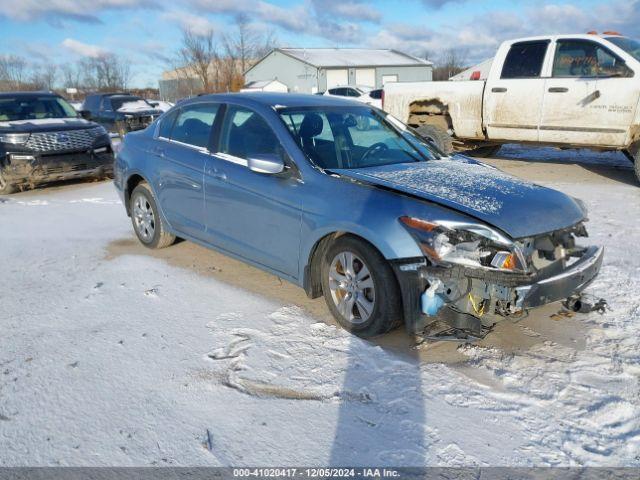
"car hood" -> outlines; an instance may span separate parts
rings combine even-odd
[[[585,219],[586,212],[576,200],[558,191],[541,186],[510,176],[493,167],[459,156],[451,158],[421,162],[352,169],[335,169],[332,173],[415,196],[459,211],[500,229],[515,239],[537,235],[572,226]]]
[[[97,124],[80,118],[50,118],[46,119],[36,119],[9,121],[0,121],[0,133],[33,133],[53,131],[59,131],[74,130],[97,127]]]

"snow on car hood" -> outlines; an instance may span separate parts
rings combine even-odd
[[[8,121],[0,121],[0,127],[5,128],[28,126],[63,126],[84,124],[85,125],[91,123],[86,120],[78,118],[43,118],[41,119],[32,119]]]
[[[142,100],[138,100],[136,101],[124,102],[122,105],[117,111],[121,113],[129,113],[152,112],[157,112],[151,105],[146,102]]]
[[[579,204],[572,198],[560,192],[515,178],[489,166],[462,157],[421,162],[352,169],[340,169],[333,172],[347,177],[386,187],[452,208],[481,220],[502,230],[515,239],[545,233],[574,225],[584,219],[585,213]]]

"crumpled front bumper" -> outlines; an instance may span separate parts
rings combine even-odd
[[[98,153],[92,152],[77,152],[49,155],[35,155],[24,152],[8,154],[0,163],[3,176],[7,181],[15,185],[25,185],[87,177],[94,177],[110,176],[113,172],[114,156],[109,146],[106,151]]]
[[[404,314],[407,330],[411,333],[419,333],[437,318],[422,311],[421,298],[434,278],[447,282],[466,279],[474,283],[474,292],[483,291],[500,296],[505,303],[512,299],[515,310],[523,311],[565,299],[584,290],[595,278],[601,269],[604,253],[604,247],[591,246],[585,249],[577,260],[563,270],[551,276],[542,278],[521,274],[514,274],[463,267],[444,268],[429,266],[424,258],[405,259],[393,261],[392,265],[401,290]],[[466,328],[472,324],[478,329],[482,322],[473,311],[461,308],[459,303],[453,310],[446,300],[437,317],[457,328]]]
[[[533,308],[564,299],[585,289],[595,278],[600,271],[604,255],[604,247],[590,246],[579,259],[560,273],[532,284],[520,286],[515,288],[517,294],[516,307],[523,309]]]

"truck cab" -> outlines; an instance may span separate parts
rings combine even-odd
[[[587,34],[529,38],[503,43],[499,49],[485,85],[483,107],[483,125],[487,139],[595,147],[599,149],[624,148],[637,140],[637,106],[640,95],[640,82],[635,77],[640,74],[640,64],[633,54],[621,47],[626,44],[624,37],[613,35],[602,36]]]
[[[385,86],[384,109],[416,129],[426,138],[435,142],[443,151],[466,150],[472,155],[487,156],[496,152],[503,143],[523,143],[622,151],[635,163],[636,174],[640,180],[640,114],[638,107],[640,96],[640,42],[613,32],[606,32],[601,35],[592,32],[587,34],[540,36],[506,41],[500,46],[485,80],[397,83]]]

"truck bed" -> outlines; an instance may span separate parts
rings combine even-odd
[[[387,83],[384,88],[384,110],[413,127],[417,127],[426,120],[426,115],[448,114],[456,127],[455,132],[456,137],[483,140],[485,137],[482,126],[484,81],[438,81],[436,82],[409,82]]]

